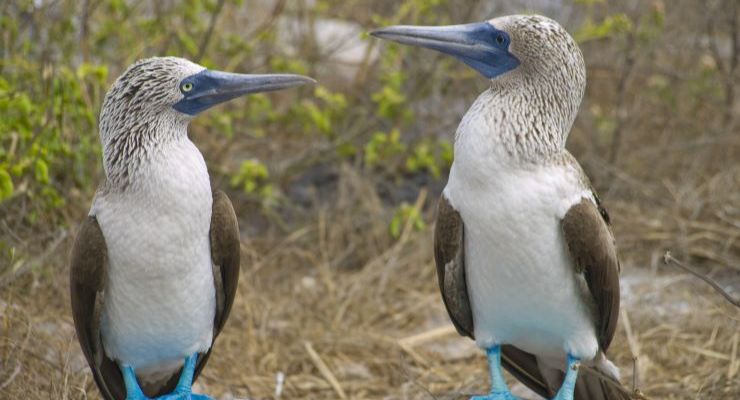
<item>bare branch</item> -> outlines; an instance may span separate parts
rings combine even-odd
[[[219,0],[213,13],[212,12],[207,32],[203,38],[201,43],[199,47],[198,53],[195,60],[198,62],[202,59],[209,44],[217,21],[218,17],[221,13],[225,2],[225,0]]]
[[[691,267],[673,257],[670,252],[671,251],[666,251],[664,258],[664,263],[667,264],[672,263],[707,283],[724,297],[729,302],[740,309],[740,300],[734,298],[726,291],[714,280],[704,274],[697,271]]]

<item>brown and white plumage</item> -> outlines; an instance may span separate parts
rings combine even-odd
[[[618,370],[605,356],[616,327],[619,306],[619,264],[607,217],[580,166],[564,147],[585,90],[587,69],[575,41],[556,21],[537,15],[516,15],[496,18],[485,23],[438,27],[388,27],[373,34],[403,43],[431,48],[457,57],[489,78],[492,86],[479,96],[464,116],[455,135],[455,157],[448,182],[439,202],[435,239],[435,255],[440,289],[447,311],[460,334],[473,338],[484,349],[503,348],[503,364],[519,379],[543,396],[552,396],[562,384],[568,354],[588,366],[576,382],[575,399],[628,399],[628,394],[618,383]]]
[[[116,80],[106,95],[100,117],[100,132],[106,181],[96,193],[88,218],[81,227],[72,253],[70,274],[72,310],[79,341],[99,388],[106,399],[123,399],[128,394],[138,396],[137,382],[146,396],[164,395],[174,389],[185,361],[197,353],[196,378],[206,363],[215,339],[224,327],[234,300],[239,274],[239,229],[231,202],[223,192],[213,192],[206,164],[200,152],[188,137],[187,126],[195,115],[212,106],[248,93],[281,89],[313,82],[310,78],[287,74],[245,75],[210,70],[182,58],[158,57],[137,61]],[[122,368],[129,372],[129,387],[124,387]]]
[[[89,216],[80,227],[71,255],[70,287],[71,291],[71,302],[76,331],[84,354],[93,372],[93,376],[104,397],[108,399],[124,399],[126,394],[121,372],[116,362],[106,355],[101,341],[100,320],[107,283],[108,253],[105,239],[95,216]],[[216,191],[213,196],[213,206],[209,236],[216,297],[216,306],[213,330],[213,341],[219,335],[229,315],[235,297],[239,274],[239,233],[237,219],[230,201],[222,191]],[[179,368],[167,378],[155,383],[143,386],[144,392],[151,396],[158,396],[171,392],[175,387],[179,373]],[[196,372],[196,379],[207,362],[211,351],[210,348],[199,357]]]
[[[608,216],[602,207],[586,199],[570,208],[561,222],[564,237],[575,266],[574,273],[583,275],[594,301],[599,348],[604,352],[608,349],[615,331],[619,306],[619,292],[618,279],[619,267],[614,240],[608,225]],[[464,223],[460,215],[443,194],[438,203],[434,250],[439,284],[445,306],[453,323],[460,334],[475,339],[473,316],[468,297],[465,269]],[[526,352],[512,345],[503,345],[502,363],[514,376],[540,395],[550,397],[556,393],[563,375],[551,366],[539,365],[536,356]],[[627,393],[613,377],[608,378],[602,373],[583,368],[576,389],[576,399],[598,399],[606,393],[608,399],[629,398]],[[555,381],[545,379],[547,375],[556,377]]]

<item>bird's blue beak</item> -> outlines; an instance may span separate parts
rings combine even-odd
[[[213,106],[247,94],[261,92],[274,91],[315,82],[315,80],[304,76],[291,74],[266,74],[262,75],[240,74],[208,70],[207,69],[183,79],[180,83],[180,90],[185,97],[173,106],[176,110],[193,116]]]
[[[435,27],[425,26],[393,26],[379,29],[371,32],[373,36],[394,41],[405,44],[429,48],[454,56],[479,72],[487,78],[491,79],[515,68],[519,65],[519,60],[508,51],[510,40],[508,33],[497,29],[488,22],[467,24]]]

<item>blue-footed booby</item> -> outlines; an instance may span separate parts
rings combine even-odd
[[[288,74],[247,75],[214,71],[181,58],[165,57],[144,59],[133,64],[116,80],[106,95],[100,115],[100,132],[106,181],[96,193],[88,216],[81,226],[72,250],[70,275],[71,303],[77,336],[98,387],[105,399],[141,400],[151,397],[162,399],[209,399],[206,395],[192,394],[191,385],[206,364],[215,339],[223,328],[233,303],[239,274],[240,242],[236,215],[228,197],[221,191],[212,192],[208,171],[202,155],[188,137],[187,128],[193,117],[212,106],[249,93],[277,90],[313,82],[310,78]]]
[[[619,264],[609,219],[581,167],[564,146],[585,91],[586,71],[582,54],[572,37],[555,21],[538,15],[513,15],[478,23],[440,27],[392,26],[371,32],[378,38],[429,48],[454,56],[490,80],[490,88],[480,95],[464,116],[455,134],[454,159],[448,182],[438,203],[434,250],[440,289],[447,310],[459,333],[473,338],[488,354],[492,389],[490,394],[473,399],[503,400],[514,399],[501,373],[501,361],[512,374],[542,396],[571,400],[628,399],[630,394],[618,383],[618,369],[604,356],[616,329],[619,309]]]

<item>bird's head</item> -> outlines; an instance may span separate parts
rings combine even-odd
[[[138,61],[129,67],[113,84],[106,95],[100,115],[100,132],[104,153],[104,163],[107,173],[115,164],[123,162],[123,158],[135,156],[161,143],[165,143],[174,138],[186,136],[187,125],[194,116],[211,107],[246,94],[278,90],[313,82],[311,78],[290,74],[272,74],[256,75],[231,73],[211,70],[182,58],[172,57],[155,57]]]
[[[585,66],[581,53],[572,37],[556,22],[549,18],[537,15],[514,15],[491,19],[485,22],[446,26],[392,26],[371,31],[371,35],[404,44],[429,48],[453,56],[473,68],[485,77],[492,80],[509,75],[515,71],[525,70],[528,72],[553,73],[560,70],[568,71],[583,76],[580,83],[585,85]]]
[[[586,87],[586,69],[582,55],[576,43],[563,27],[551,19],[537,15],[511,15],[492,19],[486,22],[437,27],[423,26],[393,26],[379,29],[370,33],[374,36],[405,44],[429,48],[453,56],[477,71],[492,82],[492,90],[523,99],[528,107],[541,109],[550,120],[548,124],[554,126],[554,132],[542,132],[552,137],[551,141],[557,147],[562,146],[574,120]],[[510,107],[522,101],[511,101],[506,104],[497,104],[496,107]],[[537,113],[527,113],[535,118],[542,117]],[[521,131],[520,126],[512,129]]]

